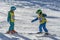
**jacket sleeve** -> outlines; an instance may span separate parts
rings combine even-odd
[[[33,19],[31,22],[37,21],[38,20],[38,16],[37,18]]]
[[[10,12],[8,12],[7,22],[8,21],[9,23],[10,19]]]

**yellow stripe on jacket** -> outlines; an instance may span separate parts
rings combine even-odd
[[[14,12],[12,12],[14,13],[10,12],[11,19],[9,20],[12,22],[16,21],[15,20]]]
[[[41,16],[38,16],[39,23],[42,24],[46,22],[47,22],[46,18]]]

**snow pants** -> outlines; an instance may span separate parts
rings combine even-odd
[[[10,24],[9,31],[15,30],[14,29],[14,22],[10,22]]]
[[[46,22],[44,23],[39,25],[39,32],[42,32],[42,27],[44,31],[47,32],[48,32],[47,28],[46,27]]]

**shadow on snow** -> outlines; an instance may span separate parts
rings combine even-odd
[[[51,16],[47,16],[47,18],[49,18],[60,19],[60,17]]]
[[[25,40],[32,40],[20,34],[16,33],[15,35],[14,33],[14,36],[22,38]]]
[[[18,38],[12,38],[14,37],[10,38],[1,33],[0,34],[0,39],[5,40],[18,40]]]
[[[18,34],[14,35],[15,36],[20,37],[18,38],[13,38],[15,37],[10,38],[1,33],[0,34],[0,39],[5,40],[18,40],[19,38],[23,38],[25,40],[31,40],[28,38]]]

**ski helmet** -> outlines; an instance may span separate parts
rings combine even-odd
[[[42,10],[40,9],[39,9],[35,12],[38,14],[42,14]]]
[[[12,5],[11,10],[16,10],[16,8],[17,7],[13,6]]]

